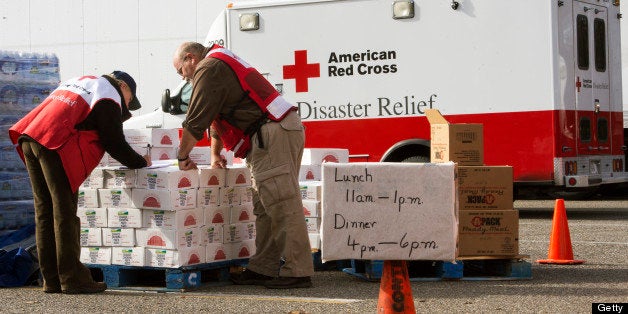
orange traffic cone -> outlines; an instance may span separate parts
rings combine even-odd
[[[571,242],[565,207],[563,199],[557,199],[555,205],[553,220],[552,230],[550,235],[550,239],[548,255],[548,259],[542,260],[537,260],[538,263],[547,264],[581,264],[585,262],[584,260],[574,260],[573,255]]]
[[[413,299],[406,262],[398,260],[391,261],[385,260],[381,280],[378,304],[377,307],[377,313],[416,313]]]

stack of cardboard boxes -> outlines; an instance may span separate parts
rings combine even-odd
[[[513,170],[511,166],[484,166],[483,126],[479,124],[451,124],[442,116],[438,110],[432,109],[426,111],[426,115],[431,125],[431,163],[451,161],[458,163],[458,185],[459,223],[458,254],[460,257],[483,256],[515,256],[519,254],[518,237],[519,224],[518,211],[514,209],[513,196]]]
[[[347,163],[349,158],[349,154],[347,149],[324,148],[305,148],[303,156],[299,176],[300,189],[303,202],[303,208],[307,225],[311,247],[313,251],[319,250],[321,246],[320,230],[322,214],[322,179],[321,175],[322,169],[322,164],[326,162],[334,162]]]
[[[212,169],[204,166],[197,170],[182,171],[175,165],[163,167],[133,170],[109,167],[97,167],[79,190],[79,216],[82,226],[81,237],[82,253],[81,258],[83,263],[124,265],[131,266],[176,267],[251,257],[255,250],[255,233],[250,174],[248,168]],[[144,140],[134,140],[139,146],[148,148],[160,147],[164,153],[176,153],[178,135],[175,130],[162,130],[156,129],[143,132]],[[173,147],[161,147],[156,143],[169,145]]]

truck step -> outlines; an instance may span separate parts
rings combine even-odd
[[[531,263],[524,260],[520,257],[504,258],[479,257],[472,259],[459,259],[454,262],[440,261],[408,261],[407,264],[410,281],[466,280],[523,280],[532,278],[531,267]],[[384,262],[379,260],[351,260],[351,267],[343,269],[343,272],[368,281],[379,281],[381,277]]]

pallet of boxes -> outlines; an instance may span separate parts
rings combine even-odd
[[[79,191],[79,207],[78,214],[81,221],[82,262],[88,264],[93,271],[101,271],[104,280],[111,288],[125,288],[135,286],[155,286],[166,289],[185,289],[196,288],[210,281],[227,281],[230,266],[237,265],[254,253],[255,228],[252,201],[250,173],[247,168],[211,169],[200,160],[199,170],[178,170],[175,159],[179,138],[177,129],[142,129],[138,130],[124,130],[127,141],[141,154],[152,154],[154,162],[154,167],[132,170],[122,167],[108,156],[104,156],[100,166],[94,170]],[[202,155],[207,148],[200,148],[195,155]]]
[[[344,267],[343,261],[335,261],[332,263],[323,263],[321,259],[321,241],[320,232],[322,212],[322,167],[323,163],[331,162],[340,163],[348,163],[349,157],[348,149],[332,148],[305,148],[302,159],[299,174],[299,182],[303,205],[303,208],[311,246],[314,265],[316,270],[323,270]]]
[[[56,55],[52,53],[42,53],[0,50],[0,237],[7,241],[0,241],[0,249],[15,244],[16,239],[20,241],[29,239],[19,239],[16,235],[18,230],[34,225],[34,215],[33,196],[29,176],[24,163],[20,158],[8,135],[8,130],[12,126],[43,101],[58,85],[60,81],[59,68],[59,61]],[[34,237],[27,243],[23,243],[24,247],[34,245]],[[31,233],[23,232],[19,235],[32,235],[35,231]]]
[[[426,114],[431,126],[431,162],[436,163],[452,161],[457,163],[458,179],[458,202],[459,206],[458,217],[458,259],[461,265],[458,270],[461,278],[476,277],[496,277],[504,279],[524,279],[531,278],[531,264],[522,260],[525,257],[519,254],[519,219],[518,210],[514,209],[513,194],[513,168],[509,166],[484,166],[483,124],[450,124],[437,109],[427,109]]]

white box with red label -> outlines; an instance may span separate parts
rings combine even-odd
[[[103,182],[104,188],[132,188],[136,186],[136,170],[132,169],[120,169],[116,167],[106,167],[102,169],[103,177]]]
[[[226,187],[247,186],[251,186],[251,174],[249,169],[245,167],[238,167],[236,168],[228,168],[226,172]]]
[[[185,209],[196,208],[196,204],[197,190],[193,188],[187,189],[163,190],[133,189],[133,206],[144,209],[180,210]]]
[[[81,208],[81,207],[88,208],[93,208],[100,207],[99,196],[99,191],[102,189],[84,188],[79,188],[78,193],[78,207]]]
[[[220,192],[221,188],[217,187],[201,187],[198,189],[197,200],[198,207],[203,208],[208,208],[215,207],[220,205]]]
[[[321,181],[322,178],[321,165],[307,165],[302,164],[301,166],[300,164],[299,174],[299,178],[298,176],[299,181]]]
[[[302,200],[304,213],[305,217],[321,217],[321,202],[316,200],[312,200],[306,199],[307,200]]]
[[[111,247],[82,247],[80,255],[80,262],[87,264],[93,264],[110,265],[112,257],[112,251]]]
[[[189,228],[178,230],[172,230],[160,228],[142,228],[136,230],[137,245],[152,248],[177,249],[198,246],[201,238],[199,228]]]
[[[132,189],[128,188],[115,188],[113,189],[99,189],[98,193],[100,201],[100,207],[134,207],[132,200]]]
[[[136,241],[135,236],[135,229],[131,228],[102,228],[103,246],[135,246]]]
[[[222,243],[209,243],[206,247],[206,263],[214,262],[232,260],[231,251],[227,249],[226,244]]]
[[[137,170],[137,187],[145,189],[156,189],[171,190],[187,188],[197,188],[199,185],[199,176],[197,170],[181,170],[176,166],[171,166],[169,167],[150,169],[143,168]]]
[[[198,171],[199,173],[199,187],[222,187],[226,185],[226,172],[227,170],[223,168],[219,168],[213,169],[209,167],[205,166],[206,167],[199,167]]]
[[[107,207],[107,215],[108,227],[133,228],[138,228],[142,227],[142,214],[140,208],[128,207]]]
[[[204,217],[202,209],[193,208],[189,209],[185,209],[173,211],[144,209],[142,211],[143,222],[141,227],[148,228],[158,228],[180,230],[188,228],[202,226]]]
[[[204,213],[204,225],[213,224],[222,224],[229,223],[230,215],[230,206],[219,206],[203,209]]]
[[[255,216],[253,212],[253,203],[246,203],[239,205],[234,205],[230,206],[230,216],[229,223],[248,222],[255,221]]]
[[[190,248],[184,248],[177,250],[150,248],[146,248],[146,260],[147,266],[155,267],[176,268],[183,266],[195,265],[207,262],[205,256],[206,256],[205,247],[192,247]]]
[[[178,147],[180,142],[178,129],[147,128],[141,129],[124,129],[125,138],[129,144],[138,145],[149,145],[159,147]]]
[[[209,224],[200,227],[201,232],[201,245],[207,246],[205,245],[212,243],[223,243],[223,232],[224,224]]]
[[[111,264],[114,265],[137,266],[141,267],[146,266],[145,255],[145,247],[112,247],[112,257]]]
[[[255,240],[242,240],[244,241],[231,243],[226,244],[226,246],[230,252],[229,255],[231,255],[233,259],[240,259],[249,258],[254,255],[256,251]]]
[[[80,245],[83,246],[102,246],[102,235],[101,228],[80,228]]]
[[[348,149],[330,148],[305,148],[304,150],[301,165],[321,165],[326,162],[348,163],[349,159],[349,153]]]
[[[79,207],[77,210],[77,215],[80,220],[80,226],[84,228],[98,228],[107,227],[107,208],[85,208]]]

